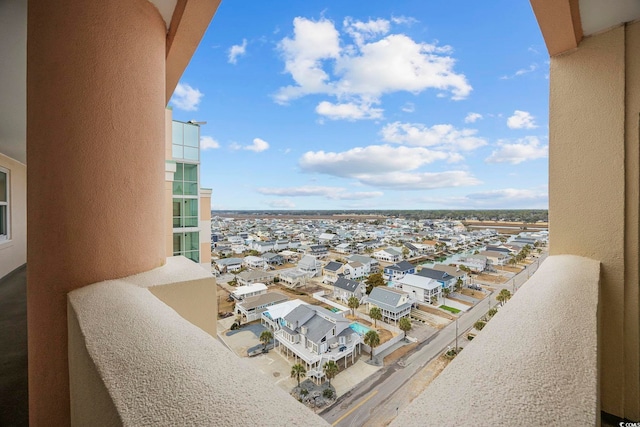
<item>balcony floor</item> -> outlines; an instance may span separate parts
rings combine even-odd
[[[28,382],[27,359],[27,327],[26,304],[26,265],[0,279],[0,340],[0,425],[7,426],[28,426]]]

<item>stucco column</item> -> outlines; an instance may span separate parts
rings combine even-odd
[[[148,0],[113,0],[102,2],[30,0],[28,10],[27,75],[27,132],[28,232],[27,247],[29,355],[29,401],[31,425],[69,425],[69,390],[68,386],[66,296],[69,291],[102,280],[126,276],[158,267],[164,263],[164,127],[166,26],[159,13]]]

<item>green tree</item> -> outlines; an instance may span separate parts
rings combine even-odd
[[[456,279],[455,290],[458,292],[462,289],[463,283],[462,279],[460,278]]]
[[[299,388],[300,386],[300,379],[305,377],[306,375],[306,370],[303,365],[299,364],[296,364],[292,366],[291,373],[291,378],[296,378],[298,385]]]
[[[443,304],[447,305],[446,304],[446,299],[450,293],[450,288],[446,287],[443,287],[442,292],[443,300]]]
[[[267,346],[272,339],[273,339],[273,335],[271,331],[269,330],[264,330],[261,334],[259,338],[259,339],[263,344],[265,351],[267,347]]]
[[[332,378],[333,378],[337,375],[339,371],[339,367],[338,366],[334,361],[331,360],[326,362],[323,366],[323,371],[329,383],[330,386],[330,382]]]
[[[359,307],[360,303],[357,297],[353,296],[351,296],[348,300],[348,305],[351,310],[352,308],[352,314],[355,315],[355,310]]]
[[[408,248],[404,247],[403,246],[402,252],[403,258],[406,259],[407,259],[410,253],[410,250]]]
[[[386,285],[382,272],[376,272],[378,273],[373,273],[369,275],[367,279],[365,280],[366,288],[366,294],[370,294],[374,287]]]
[[[399,327],[404,333],[404,338],[406,338],[406,333],[410,330],[412,329],[412,325],[410,319],[406,317],[404,317],[400,319],[399,323]]]
[[[369,310],[369,314],[370,318],[374,320],[374,328],[378,327],[377,326],[377,320],[381,320],[382,318],[382,313],[379,307],[373,307]]]
[[[371,356],[370,360],[372,360],[373,356],[373,349],[379,345],[380,343],[380,338],[377,332],[373,330],[370,330],[365,334],[364,339],[364,344],[365,344],[371,347]]]
[[[497,312],[498,311],[497,308],[494,307],[489,310],[487,314],[489,318],[492,318]]]
[[[504,305],[511,297],[511,293],[510,291],[506,289],[502,289],[498,295],[496,296],[496,300],[502,304],[500,305]]]

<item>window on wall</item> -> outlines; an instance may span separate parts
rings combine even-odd
[[[193,260],[195,262],[199,262],[199,232],[185,232],[183,233],[174,233],[173,238],[173,255],[175,256],[182,255],[189,259]]]
[[[0,168],[0,241],[7,240],[9,239],[9,231],[10,227],[9,218],[9,174],[7,170],[3,168]]]

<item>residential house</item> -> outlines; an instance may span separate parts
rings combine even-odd
[[[348,257],[348,261],[355,261],[359,262],[363,264],[365,268],[365,274],[367,275],[378,272],[380,265],[378,260],[364,255],[354,254]]]
[[[458,265],[463,265],[470,269],[473,273],[481,273],[486,269],[488,260],[486,256],[477,254],[479,255],[470,255],[463,257],[462,256],[458,262]]]
[[[249,268],[257,269],[264,268],[265,266],[265,261],[262,257],[252,256],[246,256],[243,260],[243,265]]]
[[[360,262],[356,261],[349,261],[344,267],[344,273],[345,277],[354,280],[362,280],[368,276],[367,272],[368,270],[366,266]]]
[[[397,322],[403,317],[409,317],[412,305],[412,302],[408,293],[399,289],[380,286],[374,288],[365,300],[368,305],[369,310],[374,307],[379,307],[382,313],[383,320]]]
[[[275,249],[275,242],[271,241],[252,241],[249,247],[253,250],[255,250],[261,254],[267,253],[267,252],[276,250]]]
[[[441,294],[442,288],[440,283],[433,279],[426,277],[413,274],[410,274],[395,282],[394,282],[397,287],[408,293],[413,300],[420,303],[435,304],[439,301]]]
[[[274,278],[274,274],[267,272],[263,270],[253,270],[249,269],[236,274],[237,283],[240,285],[248,285],[256,283],[269,283],[273,282]]]
[[[406,261],[400,261],[400,262],[384,268],[383,276],[386,280],[390,281],[394,281],[399,280],[408,274],[413,274],[417,271],[414,265]]]
[[[339,253],[346,254],[350,254],[352,251],[353,246],[349,243],[342,243],[335,246],[335,251]]]
[[[249,285],[236,287],[230,295],[233,298],[238,301],[243,300],[248,297],[265,294],[267,293],[267,286],[262,283],[255,283]]]
[[[283,265],[285,261],[284,257],[282,255],[270,252],[269,252],[262,254],[262,258],[266,264],[273,266],[279,265]]]
[[[327,361],[344,359],[345,366],[349,355],[355,362],[354,357],[362,341],[359,334],[350,328],[351,322],[340,314],[335,313],[318,306],[303,304],[297,306],[287,314],[278,322],[279,328],[275,332],[276,347],[279,351],[293,354],[306,365],[307,375],[313,378],[323,378],[322,364]]]
[[[361,282],[355,280],[351,280],[340,277],[334,283],[333,297],[344,302],[348,302],[350,297],[354,296],[360,301],[365,294],[366,286]]]
[[[381,261],[390,262],[399,262],[402,258],[402,253],[394,249],[390,248],[380,250],[373,252],[373,257]]]
[[[478,254],[487,258],[487,266],[491,265],[495,265],[499,266],[506,265],[510,258],[510,254],[505,252],[497,251],[482,251]]]
[[[310,278],[318,276],[322,270],[322,263],[313,256],[311,255],[306,255],[297,263],[297,269],[303,272]]]
[[[306,251],[306,254],[311,255],[317,258],[318,259],[322,259],[328,256],[328,250],[326,246],[324,245],[310,245]]]
[[[457,280],[457,278],[444,271],[424,267],[416,274],[419,276],[426,277],[432,279],[436,281],[441,285],[443,289],[449,289],[449,291],[453,291]]]
[[[246,297],[235,305],[236,314],[241,315],[241,323],[248,323],[261,318],[263,312],[267,311],[270,307],[290,300],[287,296],[277,292],[270,292],[257,295]]]
[[[280,283],[290,288],[294,288],[298,286],[304,285],[309,277],[309,273],[302,271],[298,269],[286,269],[288,270],[278,272],[278,276]]]
[[[326,265],[322,268],[323,283],[333,283],[338,279],[339,275],[342,275],[344,271],[344,264],[335,261],[331,261]]]
[[[219,259],[215,261],[219,271],[223,273],[239,271],[242,268],[243,260],[242,258],[222,258],[224,259]]]
[[[434,270],[445,272],[450,275],[454,277],[456,280],[460,278],[465,285],[469,283],[470,276],[464,271],[455,266],[451,266],[442,264],[435,264],[433,267]]]

